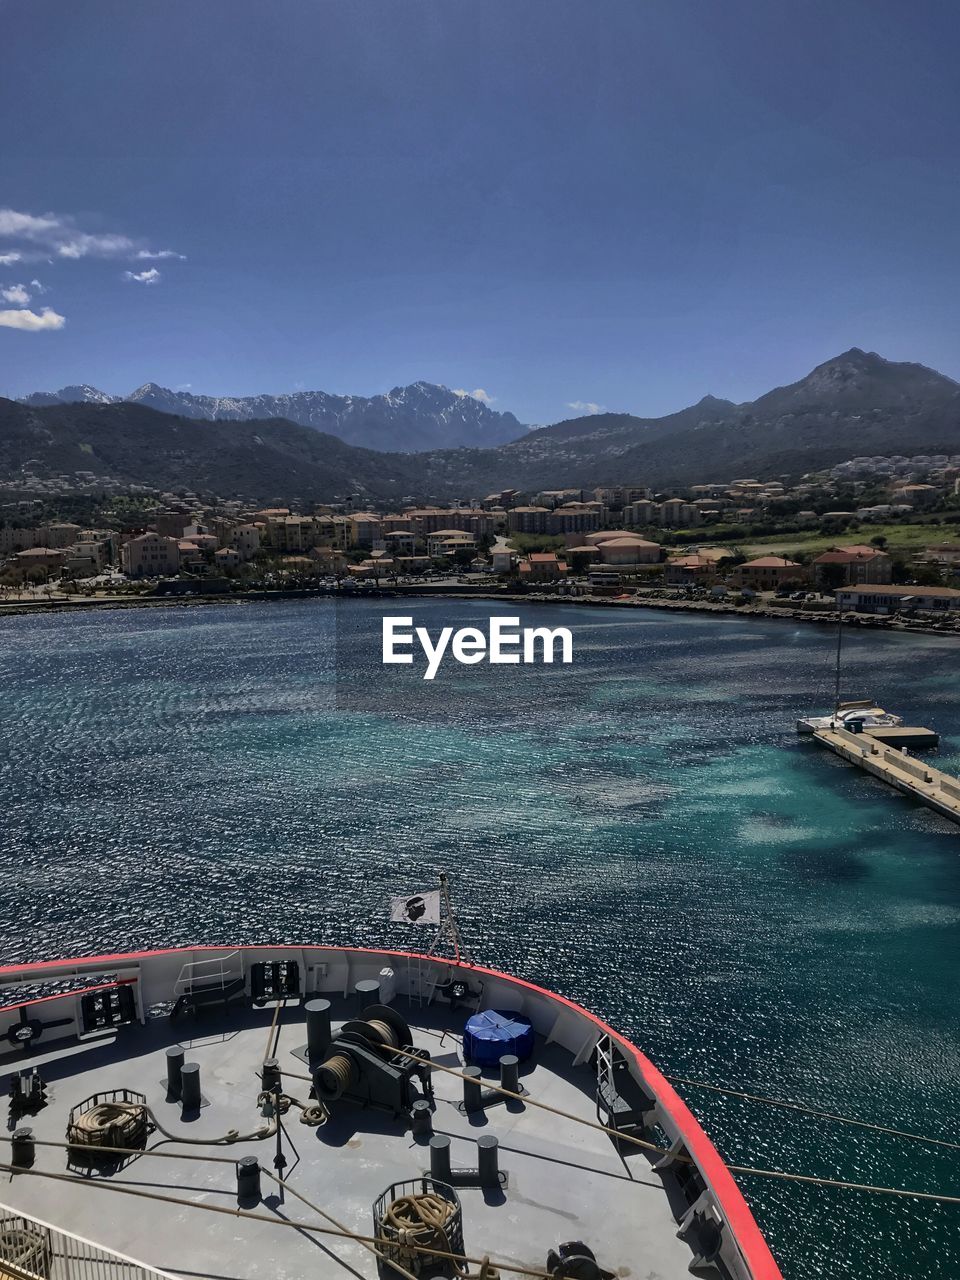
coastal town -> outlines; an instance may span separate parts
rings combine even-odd
[[[96,528],[65,518],[35,518],[58,507],[47,495],[5,504],[0,525],[0,599],[9,605],[69,599],[215,596],[265,590],[440,590],[476,588],[592,599],[658,597],[815,610],[829,608],[874,615],[960,617],[960,454],[907,457],[859,457],[791,484],[787,478],[699,484],[674,492],[656,492],[644,484],[524,492],[513,489],[447,503],[408,502],[393,510],[376,509],[361,493],[302,512],[280,506],[255,509],[241,502],[187,491],[107,497],[85,509],[100,517]]]

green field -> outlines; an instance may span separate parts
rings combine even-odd
[[[857,531],[826,535],[818,531],[777,534],[751,540],[740,547],[745,554],[788,554],[792,552],[804,552],[815,555],[835,547],[844,545],[869,544],[872,538],[883,535],[887,540],[886,550],[892,554],[898,552],[914,554],[931,545],[942,543],[960,543],[960,526],[956,523],[892,524],[864,524]]]

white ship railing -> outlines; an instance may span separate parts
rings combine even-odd
[[[244,976],[244,962],[243,953],[239,950],[234,950],[222,956],[196,961],[187,962],[182,966],[174,988],[175,997],[191,993],[195,983],[201,982],[206,986],[224,988],[229,982]],[[239,963],[236,970],[230,967],[235,960]]]
[[[0,1275],[17,1280],[158,1280],[181,1280],[171,1273],[154,1268],[68,1232],[0,1202]]]

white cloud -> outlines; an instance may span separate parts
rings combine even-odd
[[[571,402],[567,402],[567,407],[585,415],[594,415],[604,413],[607,411],[605,406],[592,402],[585,402],[578,400]]]
[[[157,251],[142,249],[135,254],[136,259],[141,260],[177,259],[182,261],[186,261],[186,255],[181,254],[171,250],[161,250]]]
[[[113,234],[94,234],[71,232],[68,236],[52,246],[59,257],[69,259],[77,259],[90,256],[103,257],[123,257],[135,254],[135,244],[128,236]]]
[[[48,214],[37,216],[20,212],[3,207],[0,211],[0,235],[21,237],[31,240],[44,240],[59,228],[60,222],[56,215]]]
[[[0,327],[7,327],[27,331],[59,330],[65,325],[65,317],[48,308],[44,308],[39,314],[31,310],[8,310],[0,311]]]
[[[140,272],[124,271],[124,278],[130,281],[138,282],[147,285],[152,285],[158,283],[161,278],[161,273],[155,268],[151,268]]]
[[[0,288],[0,296],[5,301],[12,304],[23,306],[30,302],[31,296],[26,287],[22,284],[15,284],[8,287]]]
[[[18,252],[11,252],[0,254],[0,265],[5,266],[12,265],[21,261],[21,254]]]
[[[72,216],[49,213],[34,215],[7,208],[0,208],[0,238],[19,240],[37,247],[32,253],[16,248],[9,254],[0,255],[0,262],[24,261],[53,254],[56,258],[72,260],[88,257],[113,258],[125,258],[136,260],[184,257],[172,250],[155,250],[144,244],[143,240],[118,233],[94,233],[83,230]]]
[[[35,278],[30,281],[30,286],[37,294],[45,294],[50,290],[37,279]]]
[[[486,404],[492,404],[496,398],[491,396],[482,388],[477,388],[471,392],[464,389],[452,389],[454,394],[460,397],[467,397],[472,398]]]

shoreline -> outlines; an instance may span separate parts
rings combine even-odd
[[[516,604],[549,604],[622,609],[653,609],[715,616],[836,625],[836,609],[812,610],[779,608],[768,605],[735,605],[719,601],[705,601],[582,596],[565,596],[541,593],[517,594],[463,586],[457,587],[382,588],[352,592],[302,589],[182,596],[154,596],[87,598],[68,598],[0,603],[0,619],[35,614],[62,614],[84,611],[165,608],[189,608],[312,599],[328,599],[338,602],[355,599],[402,599],[406,597],[477,600]],[[943,627],[935,623],[899,621],[880,615],[849,614],[845,615],[845,625],[863,630],[938,636],[960,640],[960,627]]]

